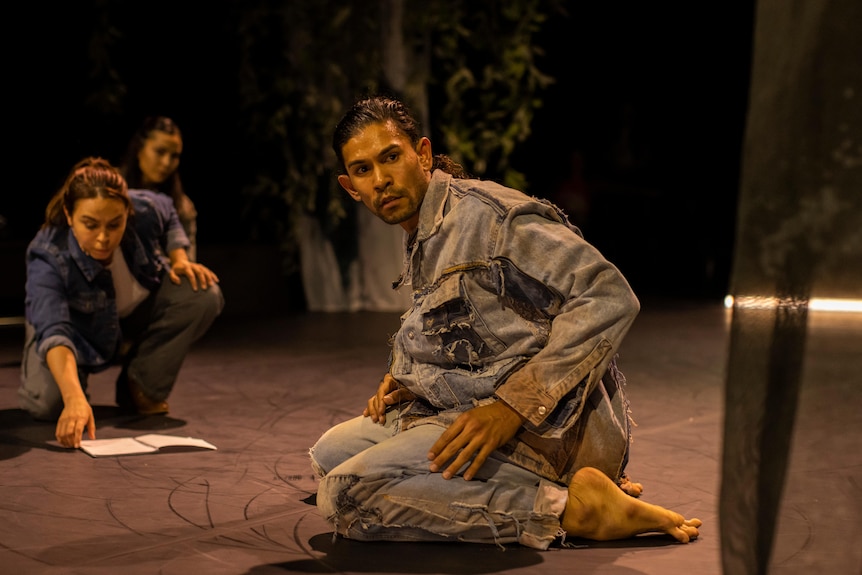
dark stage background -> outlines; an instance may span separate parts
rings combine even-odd
[[[666,296],[701,299],[721,298],[726,293],[732,252],[750,63],[753,1],[722,6],[682,5],[655,7],[632,3],[568,2],[569,18],[551,18],[537,38],[546,53],[539,65],[558,81],[544,93],[544,104],[535,117],[531,138],[514,153],[513,165],[528,177],[529,193],[567,203],[560,190],[573,189],[589,196],[588,209],[573,208],[573,219],[581,223],[589,239],[623,270],[640,296]],[[93,101],[100,55],[92,52],[91,34],[96,25],[97,1],[19,3],[9,10],[4,51],[7,167],[0,212],[7,222],[0,232],[3,276],[0,315],[19,315],[23,307],[23,248],[41,223],[43,208],[75,160],[97,154],[118,162],[130,136],[144,115],[155,113],[173,116],[182,128],[185,146],[180,170],[187,192],[198,205],[201,249],[229,246],[255,247],[247,223],[238,217],[246,202],[240,190],[261,166],[243,152],[238,106],[236,13],[241,2],[199,3],[156,0],[149,2],[108,2],[122,34],[112,46],[111,59],[127,90],[113,100]],[[581,162],[581,177],[572,179],[574,162]],[[285,278],[288,289],[296,289],[298,278]],[[287,307],[302,308],[300,296]]]

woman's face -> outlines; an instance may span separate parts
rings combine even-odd
[[[139,166],[145,184],[156,185],[161,184],[175,172],[179,165],[182,148],[182,139],[179,134],[169,134],[162,131],[156,130],[151,132],[138,153]]]
[[[115,248],[119,246],[124,233],[128,217],[128,209],[125,203],[117,198],[108,198],[97,197],[77,200],[72,213],[66,212],[67,221],[81,249],[90,257],[105,264],[110,264]]]

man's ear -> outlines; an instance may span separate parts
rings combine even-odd
[[[339,183],[344,190],[356,201],[361,201],[361,197],[356,191],[353,187],[350,178],[346,175],[342,174],[337,177]]]
[[[416,152],[420,159],[420,164],[425,171],[430,171],[433,163],[433,154],[430,140],[426,137],[422,137],[416,145]]]
[[[63,211],[65,215],[67,222],[68,226],[71,227],[73,226],[72,218],[67,209],[66,206],[63,206]]]

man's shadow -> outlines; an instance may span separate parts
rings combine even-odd
[[[56,440],[55,435],[56,422],[36,421],[27,413],[20,409],[0,409],[0,461],[14,459],[33,449],[66,453],[76,451],[61,446]],[[93,407],[97,427],[97,438],[112,437],[124,434],[105,433],[105,430],[112,428],[142,432],[174,429],[185,426],[187,421],[163,415],[153,416],[144,416],[113,406],[97,405]]]
[[[270,573],[272,568],[282,569],[286,572],[323,573],[361,572],[370,573],[443,573],[453,575],[476,575],[501,572],[538,565],[547,562],[547,553],[581,548],[629,550],[633,548],[661,547],[679,545],[672,537],[663,535],[645,535],[617,541],[599,542],[570,537],[565,543],[556,540],[548,551],[538,551],[515,543],[501,547],[495,545],[457,542],[393,542],[389,541],[365,542],[346,539],[330,532],[312,536],[308,541],[311,549],[323,555],[320,557],[259,566],[248,571],[246,575]],[[316,505],[316,496],[312,495],[302,501],[310,505]],[[602,564],[607,556],[593,556],[592,560]]]
[[[247,575],[271,573],[273,568],[282,569],[286,572],[313,573],[342,573],[346,572],[367,573],[442,573],[460,575],[474,575],[499,572],[541,564],[543,560],[540,551],[520,546],[506,546],[505,550],[490,544],[407,542],[359,542],[338,537],[333,539],[333,533],[323,533],[311,537],[308,542],[313,550],[324,555],[315,559],[305,559],[261,566],[248,570]]]

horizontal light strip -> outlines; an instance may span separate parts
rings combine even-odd
[[[850,312],[862,313],[862,300],[848,299],[812,298],[808,303],[808,309],[815,311]],[[738,297],[738,306],[751,309],[770,309],[779,306],[779,299],[774,297],[744,296]],[[726,308],[731,308],[734,304],[734,297],[728,294],[723,301]]]
[[[21,316],[22,317],[0,317],[0,326],[9,325],[25,325],[25,317]]]

